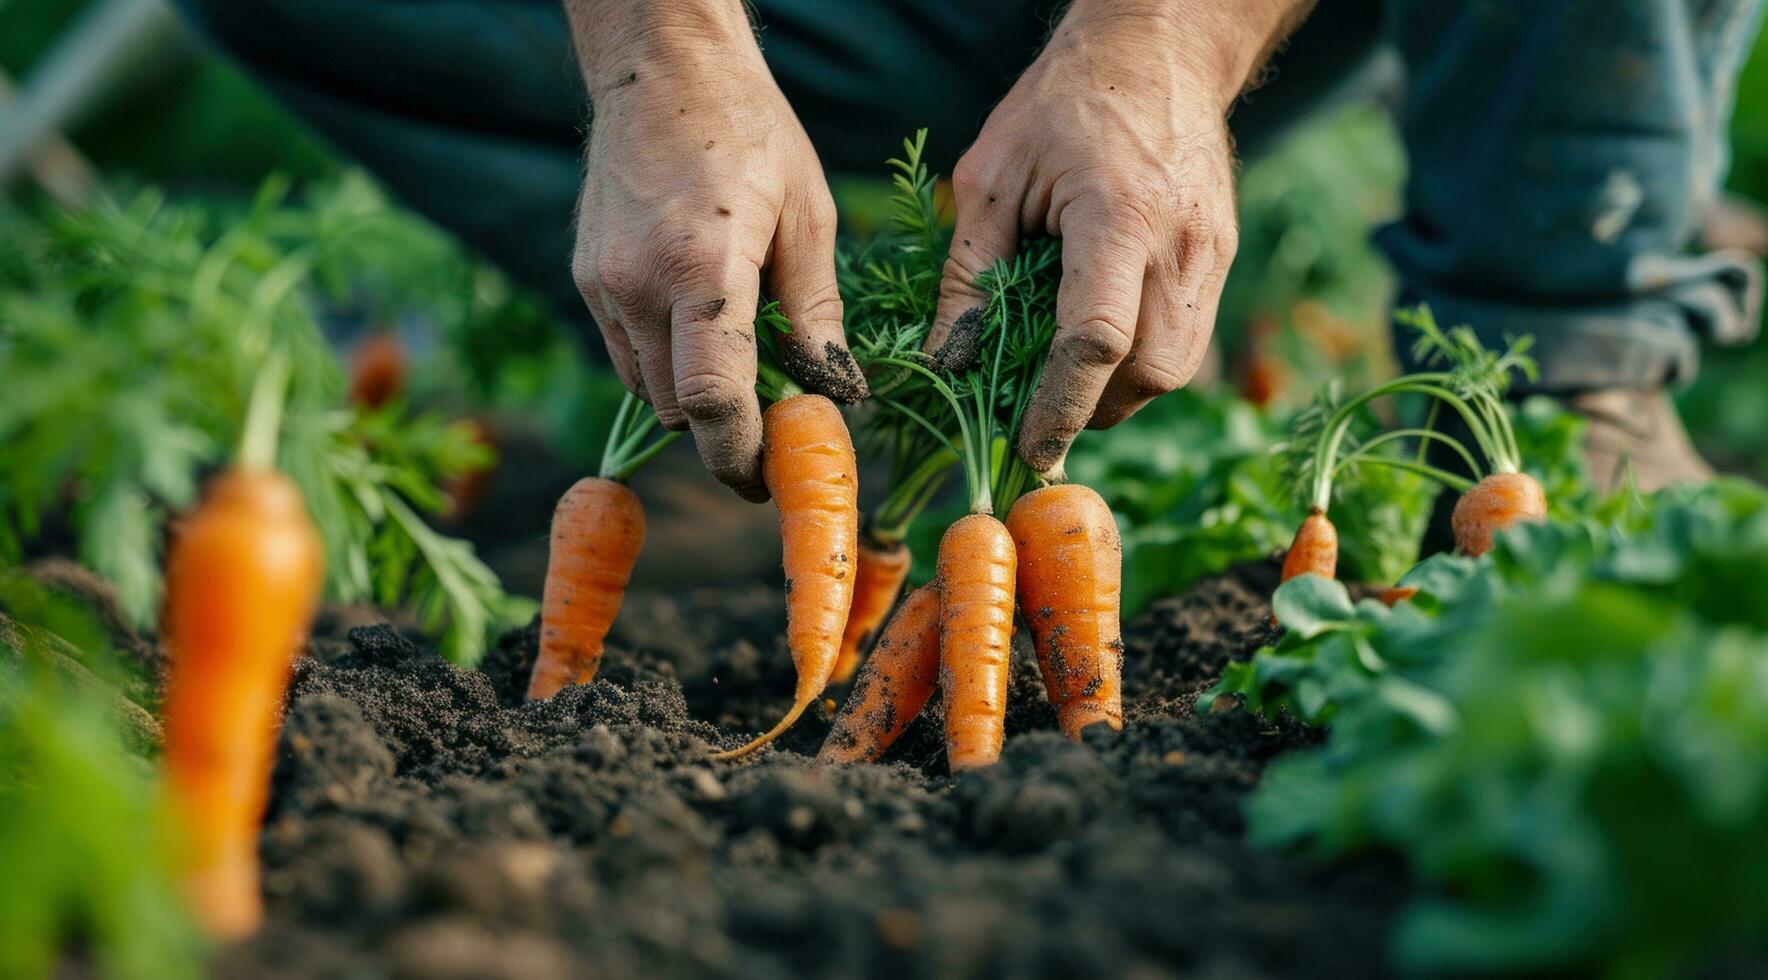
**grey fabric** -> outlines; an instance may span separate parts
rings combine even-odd
[[[1242,153],[1269,149],[1292,123],[1320,106],[1365,95],[1380,76],[1369,71],[1384,38],[1398,49],[1409,79],[1400,124],[1411,161],[1405,215],[1376,238],[1401,274],[1403,302],[1430,301],[1444,322],[1469,322],[1496,344],[1506,335],[1535,334],[1547,389],[1653,386],[1693,377],[1700,336],[1736,342],[1754,333],[1761,269],[1745,256],[1685,254],[1726,169],[1725,134],[1739,62],[1759,19],[1761,0],[1388,0],[1325,0],[1278,58],[1272,81],[1237,108],[1231,122]],[[566,271],[586,109],[558,0],[180,0],[194,21],[348,154],[358,157],[411,205],[451,229],[572,318],[587,319]],[[905,133],[928,126],[934,167],[946,171],[1041,44],[1057,5],[1053,0],[755,0],[764,54],[830,171],[873,174]]]

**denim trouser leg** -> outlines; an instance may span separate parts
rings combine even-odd
[[[1492,345],[1507,336],[1534,335],[1543,372],[1537,390],[1565,392],[1604,387],[1654,388],[1692,378],[1698,364],[1698,338],[1740,343],[1755,333],[1762,290],[1760,264],[1747,255],[1686,253],[1724,177],[1734,81],[1761,13],[1758,0],[1393,0],[1389,12],[1391,34],[1409,74],[1401,128],[1411,167],[1403,218],[1377,234],[1402,279],[1402,302],[1428,301],[1444,323],[1467,322]]]
[[[558,0],[454,0],[446,3],[374,0],[179,0],[193,21],[329,140],[370,169],[406,203],[459,235],[518,281],[541,292],[564,317],[588,319],[567,272],[585,118],[584,95]],[[756,0],[765,57],[830,172],[882,174],[882,163],[918,126],[930,128],[930,165],[946,173],[996,103],[1038,51],[1058,4],[1054,0]],[[1274,80],[1234,114],[1233,125],[1242,148],[1256,152],[1309,107],[1346,95],[1343,80],[1368,59],[1379,39],[1381,0],[1331,0],[1288,46]]]

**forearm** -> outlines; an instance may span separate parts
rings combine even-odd
[[[579,65],[591,98],[645,80],[647,70],[681,71],[695,69],[750,68],[762,61],[743,0],[563,0]]]
[[[1210,86],[1210,93],[1224,113],[1257,79],[1264,65],[1284,39],[1299,26],[1313,8],[1316,0],[1074,0],[1051,40],[1051,45],[1074,43],[1082,36],[1102,30],[1121,29],[1144,37],[1161,37],[1168,49],[1180,55],[1177,64]]]

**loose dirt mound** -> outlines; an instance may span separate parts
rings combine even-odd
[[[1247,849],[1238,806],[1271,755],[1310,740],[1297,728],[1266,729],[1241,712],[1196,717],[1192,705],[1230,657],[1246,657],[1265,637],[1267,568],[1211,581],[1126,625],[1126,732],[1093,734],[1080,746],[1060,739],[1028,650],[1016,661],[1005,758],[992,770],[955,780],[945,775],[936,703],[907,733],[884,765],[826,769],[810,763],[828,720],[808,717],[773,749],[742,765],[707,763],[709,750],[738,744],[779,717],[793,689],[778,595],[764,590],[630,598],[597,682],[530,706],[518,701],[536,645],[533,628],[509,635],[480,671],[455,670],[384,627],[353,629],[346,640],[320,641],[296,671],[263,845],[270,921],[259,939],[222,955],[224,976],[331,976],[382,972],[423,977],[924,976],[1371,975],[1401,883],[1391,868],[1323,869]]]

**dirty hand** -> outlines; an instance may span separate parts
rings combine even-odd
[[[957,318],[980,301],[973,281],[996,260],[1012,256],[1021,237],[1046,233],[1063,239],[1058,324],[1047,367],[1020,426],[1019,455],[1040,473],[1057,469],[1082,426],[1108,427],[1127,418],[1150,399],[1187,383],[1204,357],[1223,283],[1237,245],[1232,156],[1225,115],[1253,72],[1309,4],[1295,0],[1256,0],[1228,5],[1202,0],[1076,0],[1041,54],[991,115],[952,173],[956,226],[928,351],[936,350]]]
[[[566,4],[593,109],[572,271],[622,382],[649,402],[668,429],[691,428],[701,458],[714,476],[751,500],[767,499],[760,472],[761,419],[755,390],[757,356],[753,321],[762,280],[794,327],[781,341],[787,366],[806,387],[848,402],[865,396],[865,386],[845,346],[834,264],[836,212],[816,154],[762,59],[740,0],[682,0],[668,4],[621,0],[569,0]]]

